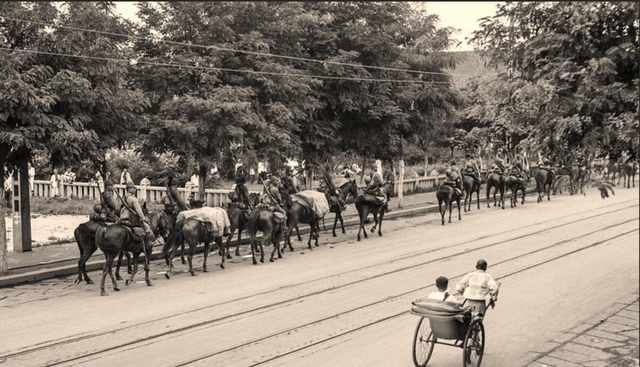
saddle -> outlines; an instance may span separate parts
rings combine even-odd
[[[116,223],[125,227],[130,233],[135,243],[136,242],[144,242],[146,235],[142,227],[132,227],[130,226],[130,222],[126,220],[120,220]]]
[[[277,224],[281,224],[284,220],[286,218],[284,214],[278,211],[277,212],[278,207],[264,203],[259,203],[256,208],[258,209],[271,211],[273,214],[274,220]]]

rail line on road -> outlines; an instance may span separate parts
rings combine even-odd
[[[186,332],[205,327],[232,317],[235,317],[261,311],[288,303],[294,302],[302,298],[308,297],[358,283],[384,276],[401,271],[427,265],[428,264],[471,252],[469,251],[462,251],[451,255],[431,260],[428,262],[410,266],[358,280],[335,287],[329,288],[273,303],[257,307],[227,316],[214,319],[161,333],[142,339],[123,344],[117,345],[87,354],[62,361],[58,361],[50,365],[55,365],[69,362],[108,352],[114,350],[128,347],[132,347],[132,345],[151,341],[166,336]],[[4,359],[24,354],[45,350],[52,347],[71,344],[80,339],[93,338],[108,334],[112,334],[129,329],[142,326],[167,318],[175,317],[175,315],[149,321],[104,332],[66,340],[6,355],[0,357]],[[544,229],[546,231],[566,226],[575,223],[604,216],[634,207],[639,206],[636,204],[630,206],[593,215]],[[444,249],[463,245],[472,242],[479,241],[480,237],[476,239],[438,248],[415,252],[410,255],[404,255],[403,258],[415,257],[416,253],[427,254],[435,252]],[[476,251],[485,248],[514,241],[526,237],[540,234],[542,232],[538,231],[514,237],[506,241],[495,242],[488,245],[476,248],[471,251]],[[196,312],[238,301],[248,298],[248,297],[244,297],[189,311],[187,313]],[[576,238],[581,238],[587,235],[582,235],[568,240],[564,240],[547,247],[545,249],[533,251],[529,254],[548,249],[552,247],[559,246]],[[560,217],[529,225],[520,227],[522,229],[548,222],[555,221],[569,216]],[[501,232],[481,237],[484,238],[494,237],[507,232]],[[235,347],[236,349],[249,344],[257,342],[258,340],[254,340]],[[207,358],[224,352],[232,349],[217,352],[201,358]],[[352,270],[348,272],[357,271],[377,265],[373,264],[362,268]],[[627,223],[630,221],[626,221],[612,225],[614,227]],[[282,333],[279,333],[259,339],[262,340]],[[400,261],[400,258],[394,258],[392,262]],[[427,287],[424,287],[410,292],[418,291]],[[334,277],[337,275],[330,275],[325,278]],[[334,318],[344,313],[331,316]],[[256,297],[255,293],[249,297]],[[388,301],[387,299],[375,303]],[[343,272],[338,275],[342,275],[347,272]],[[619,203],[621,204],[630,203],[628,202]],[[311,325],[320,321],[317,320]],[[304,327],[300,325],[296,328]],[[297,285],[291,285],[292,288]]]

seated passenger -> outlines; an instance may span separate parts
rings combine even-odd
[[[427,298],[459,304],[459,301],[453,295],[448,292],[448,278],[444,277],[445,276],[441,276],[436,279],[436,286],[438,290],[437,292],[431,292]]]

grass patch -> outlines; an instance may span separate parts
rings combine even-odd
[[[30,203],[32,214],[47,215],[90,215],[93,211],[93,206],[100,201],[89,199],[50,198],[42,197],[31,197]],[[150,212],[158,211],[164,209],[162,204],[147,203],[147,207]]]

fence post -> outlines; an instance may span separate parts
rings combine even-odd
[[[148,187],[150,186],[150,182],[146,177],[142,179],[140,183],[140,196],[145,202],[149,202]]]

